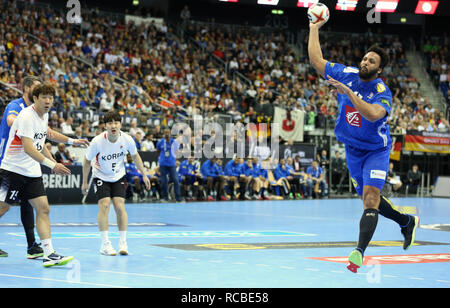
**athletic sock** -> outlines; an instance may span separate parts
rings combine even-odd
[[[369,243],[375,231],[377,225],[378,219],[378,210],[369,208],[369,209],[364,210],[363,214],[360,221],[360,228],[359,239],[357,249],[363,254]]]
[[[409,215],[403,214],[394,209],[392,205],[393,205],[391,201],[387,198],[381,195],[380,199],[379,210],[379,214],[398,223],[400,227],[404,227],[408,225],[409,222],[411,217]]]
[[[120,242],[121,242],[125,243],[126,241],[126,235],[127,231],[119,231]]]
[[[47,256],[53,253],[54,251],[52,244],[51,238],[47,239],[44,239],[40,242],[42,242],[42,247],[44,252],[44,256]]]
[[[108,231],[100,231],[100,235],[101,237],[102,243],[104,243],[108,241],[109,241]]]
[[[35,238],[34,227],[35,227],[34,222],[34,211],[32,206],[27,202],[27,204],[21,204],[20,212],[21,214],[21,221],[23,225],[25,233],[27,240],[28,248],[32,247],[36,240]]]

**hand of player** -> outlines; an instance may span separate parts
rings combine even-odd
[[[143,176],[143,181],[147,190],[150,190],[151,186],[151,184],[149,178],[147,176]]]
[[[327,22],[324,20],[320,20],[322,21],[314,23],[310,22],[309,25],[310,29],[314,29],[315,28],[319,29]]]
[[[53,173],[61,175],[66,175],[71,174],[71,172],[67,167],[60,163],[57,163],[53,169],[52,170]]]
[[[73,144],[73,146],[78,147],[84,147],[84,148],[88,147],[90,143],[89,142],[87,139],[74,139]]]
[[[81,190],[83,195],[87,195],[89,191],[89,187],[88,183],[83,183],[81,187]]]
[[[342,83],[336,80],[335,80],[328,75],[327,76],[328,78],[327,83],[328,83],[336,88],[337,92],[340,94],[347,94],[352,91],[352,90]]]

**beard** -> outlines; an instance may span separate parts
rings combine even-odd
[[[376,77],[377,75],[378,68],[371,70],[367,70],[369,69],[364,70],[364,72],[363,72],[361,67],[360,66],[359,73],[359,77],[362,79],[372,79]]]

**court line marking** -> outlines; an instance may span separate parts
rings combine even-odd
[[[115,274],[126,275],[134,276],[149,277],[157,278],[172,279],[181,280],[184,278],[172,276],[157,275],[149,274],[132,273],[126,272],[120,272],[104,270],[97,270],[97,272],[111,273]]]
[[[66,280],[55,279],[49,278],[44,278],[27,276],[4,274],[0,273],[0,276],[16,278],[29,279],[37,280],[50,281],[67,283],[74,284],[97,286],[115,288],[128,288],[130,287],[105,284],[94,283],[86,282],[81,282]]]

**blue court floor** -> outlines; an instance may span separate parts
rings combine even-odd
[[[380,216],[376,232],[366,252],[365,264],[356,275],[346,269],[346,258],[356,244],[362,208],[360,199],[334,199],[322,200],[213,202],[169,204],[128,203],[126,207],[129,216],[128,243],[130,255],[109,257],[99,254],[100,240],[96,223],[97,205],[51,205],[51,214],[53,246],[61,254],[75,256],[74,262],[63,267],[43,268],[41,260],[26,260],[26,241],[20,219],[19,207],[13,207],[0,221],[0,248],[8,252],[10,256],[0,259],[0,279],[2,287],[38,287],[177,288],[246,288],[351,287],[419,287],[450,288],[450,199],[422,198],[393,198],[393,202],[402,211],[420,216],[421,228],[417,228],[416,245],[406,252],[402,248],[403,237],[397,224]],[[115,214],[111,207],[110,220],[110,239],[117,250],[118,238]]]

